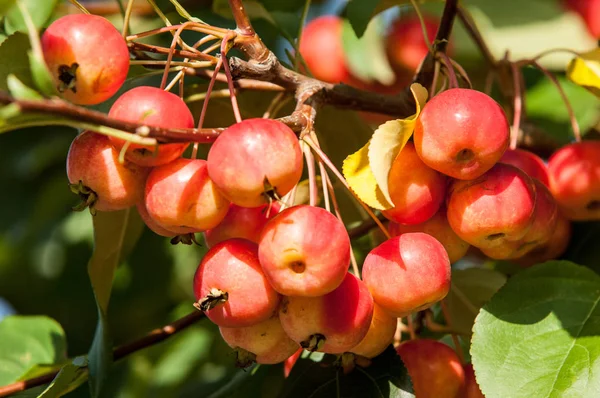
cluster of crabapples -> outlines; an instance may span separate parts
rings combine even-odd
[[[219,328],[224,339],[237,352],[239,364],[283,362],[301,349],[334,354],[352,353],[359,358],[378,356],[394,339],[398,319],[427,308],[444,298],[450,289],[451,266],[473,246],[493,259],[511,259],[526,266],[559,256],[568,244],[571,220],[600,219],[600,142],[587,141],[570,144],[557,151],[547,163],[532,153],[518,149],[508,150],[509,128],[503,109],[487,95],[472,89],[453,88],[436,95],[425,106],[416,121],[414,135],[394,160],[389,175],[389,193],[395,207],[382,212],[390,221],[390,238],[372,250],[362,265],[362,279],[348,271],[351,255],[350,239],[343,222],[323,208],[305,205],[290,206],[279,200],[294,189],[303,174],[303,158],[298,138],[288,126],[271,119],[247,119],[224,130],[211,146],[206,160],[181,157],[190,143],[168,143],[145,147],[87,130],[73,140],[67,158],[67,172],[71,187],[91,209],[113,211],[135,207],[148,227],[160,236],[175,237],[203,232],[208,250],[199,265],[192,283],[197,305]],[[45,59],[64,98],[78,104],[95,104],[114,96],[125,80],[129,63],[128,47],[118,31],[105,19],[91,15],[70,15],[57,20],[41,36]],[[455,353],[442,343],[424,339],[401,344],[397,349],[411,375],[418,396],[454,396],[472,382],[472,369],[462,367]],[[108,116],[119,120],[175,129],[194,128],[193,115],[180,97],[157,88],[141,86],[125,92],[113,103]],[[437,361],[447,379],[438,388],[424,370]]]

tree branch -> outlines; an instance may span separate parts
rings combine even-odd
[[[252,26],[248,16],[244,8],[242,0],[229,0],[229,4],[237,26],[237,30],[243,35],[248,36],[254,36],[255,32]]]
[[[145,348],[152,346],[165,340],[171,336],[187,328],[205,317],[203,312],[195,310],[189,314],[173,322],[151,332],[139,339],[117,347],[113,349],[113,359],[116,361]],[[42,385],[50,383],[58,373],[58,371],[53,371],[34,378],[21,381],[0,387],[0,397],[6,397],[12,394]]]

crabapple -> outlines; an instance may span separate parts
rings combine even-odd
[[[444,199],[446,191],[446,177],[442,174],[424,164],[417,154],[414,145],[409,141],[394,160],[389,173],[388,181],[390,197],[395,206],[388,210],[383,211],[383,215],[392,221],[403,224],[418,224],[426,221],[436,213]]]
[[[383,352],[393,341],[397,326],[397,319],[389,314],[381,307],[375,303],[374,308],[373,315],[369,329],[366,336],[361,341],[358,345],[357,345],[348,351],[352,353],[369,358],[374,358]]]
[[[242,239],[234,238],[222,242],[213,247],[205,254],[194,275],[193,288],[198,308],[205,312],[208,318],[217,325],[231,328],[251,326],[267,320],[276,314],[280,299],[279,294],[271,287],[262,271],[258,258],[258,248],[255,243]]]
[[[345,57],[342,40],[343,20],[336,16],[331,15],[319,17],[307,23],[303,30],[299,43],[299,50],[310,71],[314,77],[320,80],[331,83],[339,83],[348,81],[350,74]]]
[[[534,153],[521,149],[508,149],[504,154],[500,160],[500,162],[512,165],[522,170],[532,178],[536,178],[549,188],[549,181],[547,168],[543,160]]]
[[[412,381],[416,397],[423,398],[455,398],[463,390],[465,383],[465,374],[460,360],[454,350],[445,344],[435,340],[427,339],[408,340],[395,348],[404,363]]]
[[[67,157],[67,175],[73,192],[77,193],[91,210],[110,211],[125,209],[134,205],[143,198],[144,185],[148,174],[147,170],[129,162],[119,163],[119,153],[114,149],[107,136],[88,131],[77,136],[71,144]]]
[[[166,229],[156,222],[152,218],[148,213],[144,200],[142,200],[136,204],[137,211],[140,217],[148,228],[158,235],[165,237],[173,237],[177,235],[177,233]]]
[[[416,14],[410,16],[397,19],[393,22],[385,39],[387,56],[392,66],[397,70],[407,70],[413,73],[417,70],[419,66],[429,51],[428,45],[423,35],[423,31],[420,20]],[[433,42],[437,32],[438,23],[435,18],[428,16],[424,16],[423,20],[429,39]]]
[[[388,229],[391,236],[398,236],[405,233],[418,232],[422,232],[431,235],[443,245],[447,252],[451,263],[453,264],[465,255],[469,249],[470,245],[463,240],[453,231],[448,222],[445,207],[442,207],[435,215],[423,223],[412,225],[402,225],[397,223],[391,222]]]
[[[317,351],[334,354],[338,354],[348,351],[358,344],[367,335],[373,314],[373,299],[366,286],[363,282],[350,273],[346,273],[345,277],[340,285],[334,290],[324,295],[317,297],[308,297],[292,296],[283,298],[279,310],[279,315],[283,328],[290,338],[298,343],[304,348],[311,351]]]
[[[240,367],[246,367],[250,365],[254,362],[261,364],[274,364],[283,362],[292,355],[299,349],[299,345],[288,337],[284,331],[277,315],[273,315],[271,318],[256,324],[250,326],[234,328],[220,326],[219,328],[221,335],[227,344],[236,351],[237,365]]]
[[[509,140],[509,126],[504,112],[498,103],[484,93],[471,89],[453,88],[434,96],[424,107],[416,122],[414,134],[414,141],[417,152],[425,164],[432,168],[452,177],[463,180],[471,180],[480,176],[492,167],[501,158],[508,146]]]
[[[450,287],[451,270],[448,255],[441,243],[431,236],[424,233],[417,232],[404,234],[392,238],[371,250],[365,259],[362,271],[364,281],[373,296],[374,301],[392,315],[396,317],[403,317],[412,312],[425,309],[446,296]]]
[[[566,145],[553,154],[550,158],[548,164],[551,191],[565,216],[571,220],[600,220],[600,141],[583,141]]]
[[[457,235],[467,242],[479,248],[491,248],[495,246],[500,246],[506,241],[516,241],[524,237],[533,221],[534,209],[536,200],[535,187],[531,178],[518,168],[504,163],[498,163],[489,171],[475,180],[455,180],[449,190],[450,194],[447,200],[447,216],[450,225]]]
[[[267,119],[248,119],[231,126],[221,133],[211,147],[207,159],[209,176],[220,190],[232,203],[244,207],[258,207],[286,194],[298,183],[302,175],[303,163],[302,152],[297,138],[291,129],[279,121]]]
[[[533,179],[536,195],[536,199],[533,214],[533,219],[529,228],[524,237],[516,241],[504,241],[502,245],[489,248],[482,248],[482,252],[489,257],[496,259],[512,259],[521,257],[538,246],[545,244],[551,237],[556,225],[558,216],[558,207],[552,195],[547,187],[539,179]]]
[[[321,296],[337,288],[346,275],[350,260],[350,240],[343,223],[325,209],[307,205],[299,205],[284,210],[268,222],[264,227],[259,240],[259,258],[266,276],[275,290],[284,295],[293,296]]]
[[[181,98],[174,94],[155,87],[139,86],[126,92],[117,99],[110,109],[108,116],[123,121],[141,123],[150,126],[155,126],[174,129],[194,128],[194,120],[192,114],[187,106]],[[169,143],[167,144],[159,144],[155,147],[130,143],[124,155],[127,159],[142,166],[152,167],[168,163],[180,157],[190,143]],[[111,141],[120,152],[126,141],[111,136]]]
[[[100,16],[83,14],[64,15],[49,26],[41,37],[41,44],[44,57],[59,91],[65,99],[77,104],[86,105],[98,104],[113,96],[123,84],[127,76],[129,68],[129,52],[126,42],[118,30],[106,19]]]
[[[215,227],[204,232],[206,244],[209,248],[222,241],[232,238],[243,238],[258,243],[260,234],[265,224],[279,212],[280,206],[278,202],[274,202],[270,205],[265,205],[255,208],[246,208],[231,204],[225,218]]]
[[[473,365],[471,364],[467,364],[463,366],[465,378],[464,394],[463,395],[464,398],[485,398],[476,380],[474,372]]]
[[[199,159],[190,159],[180,158],[170,163],[153,168],[148,177],[145,189],[145,204],[149,215],[163,228],[181,233],[192,233],[214,228],[224,219],[229,207],[229,203],[221,194],[208,176],[206,161]]]
[[[565,252],[569,244],[571,236],[571,223],[566,217],[559,212],[556,224],[548,242],[535,248],[523,256],[513,261],[523,267],[527,267],[550,260],[558,258]]]

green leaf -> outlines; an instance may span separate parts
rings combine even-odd
[[[191,15],[189,13],[177,0],[169,0],[175,7],[177,12],[183,17],[190,21],[200,23],[204,23],[201,19],[194,17]]]
[[[61,326],[53,319],[43,316],[15,316],[5,317],[0,323],[0,385],[5,385],[17,381],[32,368],[41,364],[49,365],[61,362],[66,359],[66,341],[65,334]]]
[[[372,360],[372,364],[364,368],[357,366],[349,374],[344,375],[342,369],[335,363],[336,357],[327,355],[322,360],[306,358],[299,358],[285,382],[280,398],[310,397],[314,398],[329,397],[361,398],[376,397],[387,397],[404,398],[414,397],[412,386],[407,370],[393,347],[389,346],[382,354]]]
[[[4,90],[8,90],[8,85],[6,79],[8,75],[13,74],[27,86],[32,86],[33,82],[30,71],[29,61],[27,53],[30,48],[30,43],[27,35],[20,33],[15,33],[7,38],[0,46],[0,89]]]
[[[463,270],[453,270],[451,288],[445,300],[449,311],[453,329],[466,334],[471,334],[474,321],[482,306],[503,286],[506,281],[506,277],[502,274],[493,270],[478,268],[471,268]]]
[[[475,322],[471,353],[477,379],[486,398],[506,397],[508,392],[511,398],[528,397],[594,397],[600,390],[600,307],[600,277],[589,269],[567,261],[552,261],[529,268],[511,278],[506,284],[482,309]]]
[[[44,391],[37,398],[51,398],[60,397],[72,391],[87,380],[87,359],[83,356],[74,359],[68,364],[61,368],[61,369],[57,375]]]
[[[7,77],[7,84],[11,95],[17,99],[22,100],[34,100],[43,98],[39,93],[22,83],[15,75],[12,74]]]
[[[99,318],[93,342],[89,354],[90,386],[92,396],[97,397],[107,377],[107,373],[112,361],[112,344],[106,316],[116,268],[129,254],[141,235],[144,225],[137,212],[131,209],[112,212],[99,212],[93,217],[94,233],[94,251],[88,265],[88,270],[97,306]]]
[[[51,73],[46,64],[41,53],[36,52],[32,50],[28,52],[29,59],[30,63],[31,73],[36,86],[42,93],[48,96],[52,96],[57,94],[56,86],[52,77]]]
[[[5,15],[14,5],[16,1],[17,0],[0,0],[0,17]]]
[[[59,0],[20,0],[28,10],[34,24],[37,29],[41,29],[50,18]],[[18,7],[15,5],[7,13],[5,21],[5,29],[8,34],[11,34],[17,32],[27,32],[28,30],[27,25]]]

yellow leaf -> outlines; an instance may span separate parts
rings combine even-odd
[[[600,47],[593,50],[582,54],[570,61],[566,71],[568,78],[577,84],[587,89],[600,98]]]
[[[393,207],[387,200],[379,188],[369,165],[369,160],[368,156],[370,140],[366,145],[353,154],[348,156],[343,163],[342,171],[353,192],[357,195],[359,199],[369,206],[376,209],[383,210]]]
[[[416,113],[405,119],[392,120],[380,125],[373,135],[370,144],[368,152],[369,165],[377,185],[388,203],[393,204],[393,202],[389,195],[388,178],[391,167],[394,160],[408,141],[414,130],[416,120],[428,97],[428,92],[422,85],[415,83],[411,85],[411,90],[414,96],[416,104]]]

